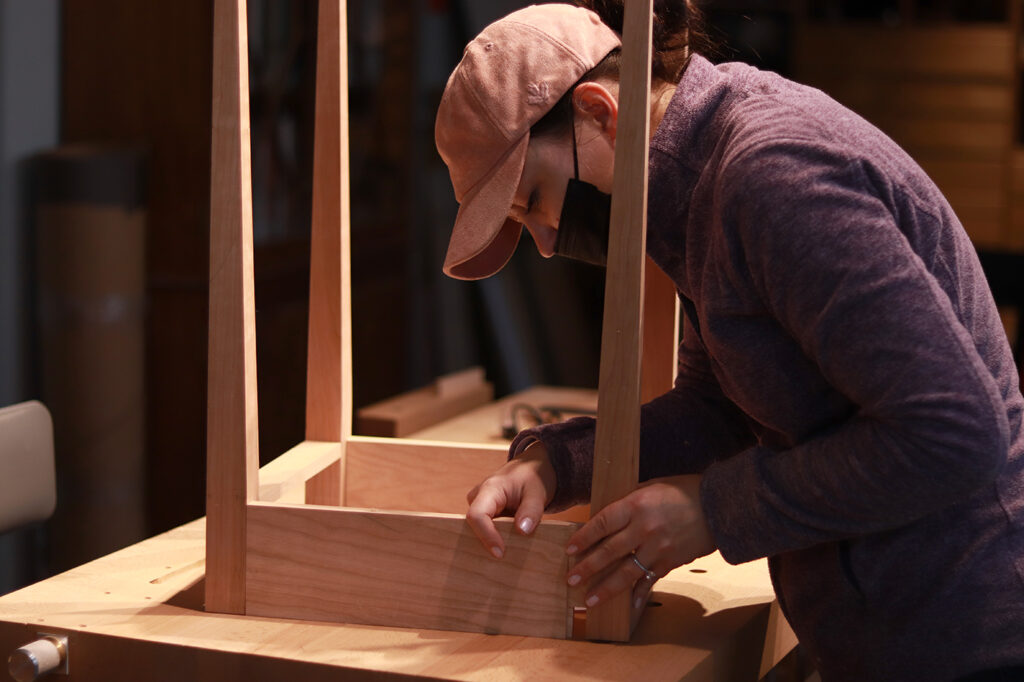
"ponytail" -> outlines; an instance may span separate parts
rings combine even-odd
[[[679,80],[692,52],[702,52],[706,50],[708,41],[703,27],[703,17],[694,0],[655,0],[652,27],[652,79],[674,84]],[[604,23],[621,35],[624,15],[624,0],[576,0],[576,4],[594,11]],[[616,76],[618,63],[614,67]]]
[[[678,82],[689,61],[691,54],[708,50],[711,44],[704,31],[703,17],[694,0],[654,0],[654,15],[652,25],[652,86],[660,83],[673,85]],[[572,106],[571,97],[575,86],[564,94],[551,110],[531,127],[531,133],[533,137],[561,133],[569,129],[571,123]],[[622,36],[624,0],[575,0],[575,4],[595,12],[605,24]],[[615,49],[580,79],[580,82],[605,78],[618,80],[621,66],[621,49]]]

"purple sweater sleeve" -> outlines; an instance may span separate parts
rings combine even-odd
[[[678,374],[673,390],[644,405],[641,412],[640,481],[679,474],[703,472],[714,460],[729,456],[752,444],[753,439],[744,417],[723,394],[710,369],[707,356],[688,320],[684,320],[683,338],[678,355]],[[595,428],[594,418],[578,417],[559,424],[546,425],[525,430],[518,435],[510,447],[510,457],[514,457],[536,440],[543,441],[556,473],[558,486],[549,510],[557,511],[589,501],[592,475]]]
[[[910,245],[908,224],[928,223],[927,235],[960,230],[942,225],[938,214],[908,194],[900,205],[915,206],[916,215],[901,215],[899,226],[863,164],[805,144],[753,150],[720,179],[725,238],[734,240],[744,255],[750,284],[778,322],[831,385],[857,408],[849,418],[780,451],[756,446],[709,466],[702,481],[702,504],[722,556],[734,563],[900,526],[966,497],[993,480],[1007,457],[1009,431],[1005,408],[994,382],[942,285]]]

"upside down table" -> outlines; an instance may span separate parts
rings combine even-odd
[[[451,680],[758,680],[797,644],[775,600],[764,560],[731,567],[716,553],[675,570],[656,584],[652,598],[629,644],[351,625],[206,613],[203,609],[205,521],[201,519],[0,598],[0,650],[6,654],[46,633],[68,637],[69,674],[45,679],[79,681],[145,680],[149,681],[356,680],[440,679]],[[577,390],[536,388],[475,410],[415,434],[425,438],[498,439],[501,415],[514,402],[586,406],[594,394]]]

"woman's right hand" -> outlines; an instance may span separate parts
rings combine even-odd
[[[500,469],[471,490],[466,497],[470,505],[467,515],[467,522],[487,550],[497,558],[501,559],[505,551],[504,542],[492,519],[500,515],[515,514],[515,528],[524,535],[530,534],[537,526],[543,514],[544,509],[554,496],[557,482],[555,472],[543,444],[536,440],[516,457],[508,462]]]

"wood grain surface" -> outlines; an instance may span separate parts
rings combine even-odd
[[[0,652],[5,656],[43,631],[68,634],[74,678],[80,682],[182,682],[267,682],[279,680],[329,681],[334,680],[372,681],[421,679],[468,680],[482,682],[547,681],[564,682],[640,680],[647,682],[756,680],[795,645],[795,638],[778,611],[763,560],[731,567],[716,553],[675,571],[657,583],[652,600],[628,645],[527,637],[316,622],[207,613],[202,606],[205,524],[201,519],[21,590],[0,597]]]
[[[632,491],[638,483],[640,418],[643,299],[646,234],[647,170],[649,136],[652,0],[630,0],[625,6],[619,112],[614,168],[608,260],[599,381],[598,416],[594,458],[591,509],[595,513]],[[631,594],[624,592],[587,611],[587,638],[623,641],[629,640],[631,617]]]
[[[351,433],[352,385],[351,283],[347,52],[345,3],[334,0],[322,0],[320,4],[318,23],[314,158],[306,408],[306,440],[343,442]]]
[[[431,426],[409,434],[410,439],[493,444],[507,447],[511,440],[502,433],[502,426],[510,420],[511,408],[522,403],[538,409],[557,408],[566,419],[583,414],[594,414],[597,404],[597,392],[591,389],[545,386],[534,386]],[[521,420],[515,427],[522,429],[536,424]]]
[[[341,505],[343,497],[343,487],[342,476],[343,464],[340,458],[305,482],[304,499],[305,504],[336,506]]]
[[[306,482],[338,461],[341,455],[341,444],[336,442],[303,441],[259,469],[259,501],[270,502],[282,500],[294,489],[304,489]]]
[[[529,539],[513,532],[511,520],[498,521],[507,546],[503,560],[496,560],[482,547],[461,515],[421,514],[303,506],[278,506],[255,503],[249,506],[246,614],[377,625],[401,624],[408,627],[565,638],[571,634],[571,610],[565,578],[570,566],[564,548],[576,525],[554,521],[543,522]]]
[[[431,384],[361,408],[356,412],[356,432],[362,435],[401,438],[490,402],[494,396],[493,385],[485,381],[483,369],[477,367],[440,377]]]
[[[420,440],[379,438],[355,436],[348,441],[346,449],[346,503],[351,506],[395,510],[464,514],[467,509],[466,495],[472,488],[507,462],[507,444],[481,445]]]
[[[207,492],[208,544],[206,604],[211,611],[244,613],[245,537],[245,505],[257,496],[258,448],[251,194],[247,42],[244,0],[216,0],[214,7],[214,43],[211,184],[207,450]]]

